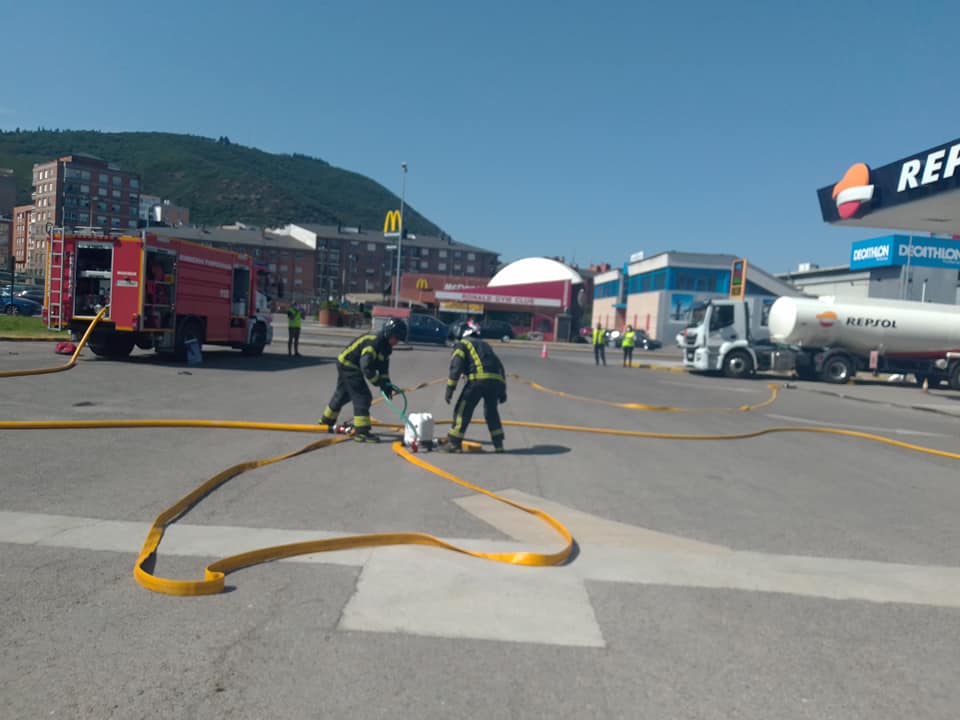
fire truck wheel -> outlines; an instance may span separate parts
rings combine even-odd
[[[134,338],[126,334],[122,335],[117,334],[106,337],[101,340],[88,342],[88,347],[96,356],[117,359],[128,357],[132,351],[134,344]]]
[[[266,327],[261,323],[257,323],[252,330],[250,343],[243,348],[243,354],[250,356],[257,356],[263,353],[266,343]]]

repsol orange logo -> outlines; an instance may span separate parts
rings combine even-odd
[[[837,314],[832,311],[826,311],[816,315],[816,319],[818,320],[821,327],[826,328],[832,327],[838,318]]]
[[[833,188],[832,196],[836,204],[838,213],[841,219],[848,219],[853,217],[859,212],[861,208],[872,200],[874,192],[874,187],[870,182],[870,172],[868,166],[863,163],[857,163],[850,167],[842,178]]]

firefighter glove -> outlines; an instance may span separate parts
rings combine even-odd
[[[382,383],[381,389],[384,394],[388,399],[392,399],[392,398],[398,389],[396,386],[389,382]]]
[[[444,398],[446,403],[449,404],[454,394],[455,386],[448,385],[446,388]]]
[[[504,405],[507,401],[507,393],[505,388],[501,390],[499,397],[499,402]]]

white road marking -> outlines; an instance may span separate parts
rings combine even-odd
[[[601,518],[514,490],[505,490],[504,496],[549,512],[573,530],[580,552],[571,564],[556,568],[521,567],[499,564],[436,549],[421,547],[370,548],[290,558],[283,562],[326,563],[363,567],[356,589],[342,612],[340,625],[342,629],[602,648],[604,642],[584,582],[595,581],[785,593],[809,597],[960,607],[960,568],[746,552]],[[0,543],[128,553],[132,562],[148,531],[149,523],[0,511]],[[168,529],[159,553],[212,559],[266,546],[344,535],[332,532],[179,524]],[[469,496],[455,501],[459,506],[512,537],[512,541],[448,539],[459,545],[480,550],[505,552],[557,550],[561,539],[523,512],[493,503],[484,496]]]
[[[871,432],[883,432],[911,436],[944,437],[953,437],[947,434],[918,431],[896,428],[845,424],[834,422],[767,413],[765,417],[793,422],[813,425],[833,427]]]

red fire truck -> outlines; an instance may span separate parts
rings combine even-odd
[[[104,305],[110,308],[92,333],[87,345],[98,356],[117,358],[129,356],[134,346],[182,355],[190,342],[239,348],[246,354],[259,355],[272,340],[272,326],[266,297],[258,291],[252,258],[244,254],[204,246],[180,239],[143,232],[140,236],[63,234],[55,231],[48,236],[48,244],[44,318],[50,328],[67,328],[78,337]]]

